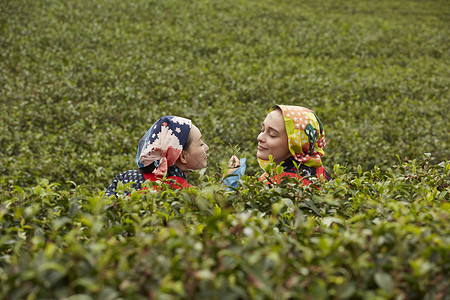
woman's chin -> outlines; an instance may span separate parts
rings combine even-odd
[[[258,159],[265,160],[269,160],[268,156],[261,153],[260,152],[259,150],[256,155]]]

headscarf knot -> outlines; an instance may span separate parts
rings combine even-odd
[[[139,143],[136,159],[136,163],[139,168],[142,168],[148,166],[153,163],[155,167],[153,173],[158,177],[162,177],[167,174],[168,168],[174,164],[181,154],[181,152],[187,141],[192,124],[191,120],[185,118],[174,116],[165,116],[156,121],[141,139]]]

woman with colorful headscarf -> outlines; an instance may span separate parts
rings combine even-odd
[[[159,180],[168,179],[167,183],[172,187],[176,189],[190,187],[186,180],[186,175],[189,170],[195,170],[207,167],[207,152],[209,148],[203,141],[200,130],[188,119],[175,116],[164,116],[155,123],[140,140],[136,158],[136,163],[140,170],[130,170],[119,174],[105,191],[106,196],[116,195],[117,186],[119,182],[128,183],[132,182],[131,187],[135,190],[141,190],[143,183],[147,180],[154,182]]]
[[[258,136],[258,147],[257,154],[258,162],[265,172],[259,179],[268,183],[280,183],[284,177],[295,177],[301,180],[304,185],[308,185],[312,182],[307,178],[315,177],[321,180],[330,180],[331,176],[325,169],[322,164],[321,157],[324,156],[325,138],[325,134],[323,126],[318,117],[310,110],[306,108],[298,106],[294,106],[276,105],[270,109],[268,114],[263,122],[261,132]],[[274,165],[270,163],[270,156],[272,156],[273,161],[277,166],[281,165],[283,169],[281,173],[271,177],[267,174],[276,172],[269,169]]]

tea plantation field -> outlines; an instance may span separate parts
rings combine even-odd
[[[1,0],[0,11],[0,299],[449,299],[450,255],[449,151],[450,71],[450,4],[446,1],[260,0],[235,1],[71,0]],[[105,198],[102,191],[118,173],[133,168],[138,140],[158,117],[168,114],[189,117],[199,127],[209,148],[208,169],[190,174],[189,180],[196,188],[173,191],[134,193],[129,197]],[[311,189],[289,180],[274,188],[265,187],[255,179],[262,173],[255,158],[256,139],[267,110],[274,104],[302,105],[314,110],[324,124],[327,141],[323,162],[335,179]],[[220,183],[224,165],[232,154],[247,158],[247,173],[236,190],[226,190]]]

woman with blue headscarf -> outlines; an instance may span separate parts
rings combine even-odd
[[[116,196],[116,190],[119,182],[125,183],[132,183],[131,186],[134,190],[141,190],[144,182],[148,180],[153,182],[165,179],[172,179],[167,182],[170,186],[177,189],[191,186],[187,182],[186,175],[189,170],[195,170],[207,167],[207,152],[209,148],[203,141],[200,130],[188,119],[175,116],[164,116],[157,121],[146,133],[139,142],[136,160],[139,170],[129,170],[119,174],[105,191],[106,196]]]

